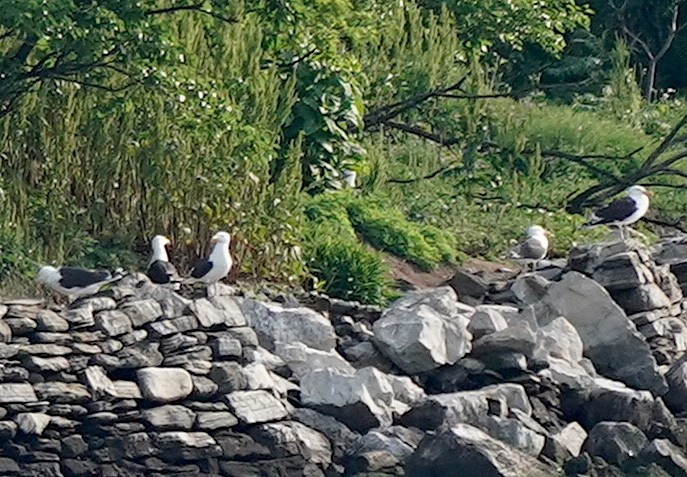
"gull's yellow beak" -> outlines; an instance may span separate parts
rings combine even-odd
[[[655,193],[653,191],[649,190],[647,190],[646,194],[650,197],[654,197]]]

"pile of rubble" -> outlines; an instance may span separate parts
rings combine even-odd
[[[399,475],[466,476],[634,475],[687,476],[687,358],[682,283],[673,273],[680,262],[660,248],[653,254],[635,244],[611,243],[576,249],[564,266],[502,283],[488,283],[464,273],[451,286],[410,292],[385,310],[314,296],[272,301],[236,295],[230,287],[217,286],[208,297],[189,299],[134,274],[110,289],[60,310],[19,302],[0,306],[0,475],[45,476],[368,476]]]

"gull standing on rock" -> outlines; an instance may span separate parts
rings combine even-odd
[[[102,286],[115,282],[121,279],[124,275],[121,269],[117,269],[114,275],[105,270],[90,270],[76,267],[62,266],[58,267],[48,266],[44,266],[38,271],[37,281],[55,291],[72,299],[78,298],[94,294],[98,292]]]
[[[149,263],[146,273],[153,283],[160,284],[167,284],[173,282],[178,281],[178,277],[176,269],[169,261],[168,255],[166,247],[171,245],[171,241],[166,237],[162,235],[157,235],[151,240],[152,257]]]
[[[532,271],[536,270],[538,262],[544,258],[548,251],[549,243],[547,235],[550,235],[544,228],[538,225],[532,225],[527,230],[525,239],[514,247],[509,251],[508,258],[527,264],[532,264]]]
[[[233,263],[229,250],[231,238],[228,232],[220,231],[212,237],[211,242],[214,246],[210,254],[207,258],[197,261],[191,272],[191,278],[185,281],[191,283],[201,282],[207,284],[215,284],[228,275]]]
[[[650,197],[654,194],[640,185],[634,185],[626,190],[626,197],[620,198],[613,201],[609,204],[595,211],[592,215],[590,219],[583,227],[588,228],[601,225],[615,226],[619,228],[621,239],[624,240],[624,227],[634,223],[640,219],[647,213],[650,203]]]

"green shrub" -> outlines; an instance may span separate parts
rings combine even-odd
[[[456,242],[453,237],[434,228],[411,222],[397,209],[370,201],[360,199],[349,203],[347,208],[351,222],[356,230],[366,242],[379,250],[388,252],[412,262],[425,271],[429,271],[442,262],[455,259]]]
[[[330,296],[342,299],[359,301],[363,303],[374,304],[384,304],[390,296],[390,281],[388,277],[388,270],[380,254],[359,243],[344,236],[337,236],[331,233],[331,230],[324,225],[314,230],[312,240],[306,247],[307,263],[309,271],[319,280],[323,282],[323,289]]]

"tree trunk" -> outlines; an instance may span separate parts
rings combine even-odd
[[[651,102],[653,99],[653,94],[655,83],[657,70],[658,58],[650,59],[650,61],[647,70],[647,75],[645,85],[645,90],[644,94],[646,102]]]

